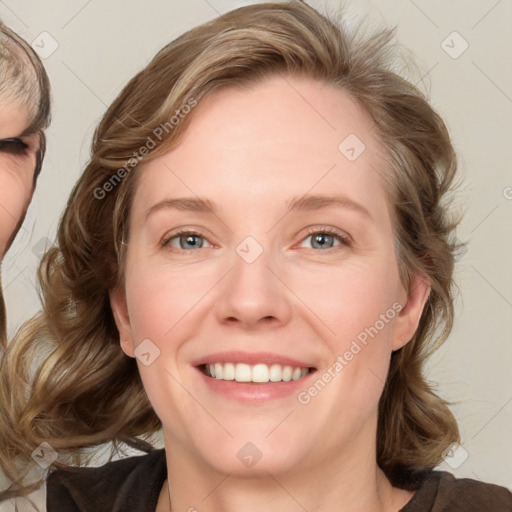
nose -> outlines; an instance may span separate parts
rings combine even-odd
[[[247,330],[255,330],[267,326],[281,327],[289,322],[292,314],[292,293],[285,283],[285,277],[279,270],[276,263],[271,261],[268,252],[264,251],[255,261],[249,263],[237,254],[233,260],[233,267],[222,282],[220,291],[215,304],[215,311],[217,319],[220,323],[228,325],[236,325]]]

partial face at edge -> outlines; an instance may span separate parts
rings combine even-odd
[[[34,174],[40,142],[38,133],[25,136],[23,134],[30,124],[30,115],[28,109],[4,98],[0,98],[0,260],[3,258],[23,220],[33,194]]]
[[[391,352],[409,342],[417,326],[428,291],[426,285],[416,285],[409,297],[399,281],[389,204],[380,173],[387,172],[379,142],[373,137],[371,121],[346,93],[311,80],[273,77],[245,90],[221,89],[200,104],[179,147],[139,169],[141,173],[131,214],[124,293],[112,293],[112,305],[126,354],[133,357],[144,339],[152,362],[137,360],[147,394],[163,425],[174,454],[224,472],[247,472],[236,455],[249,441],[264,453],[257,470],[284,471],[326,463],[336,457],[373,450],[378,402],[385,381]],[[239,400],[214,390],[196,365],[212,354],[228,351],[252,355],[264,352],[297,360],[314,369],[290,394],[258,402]],[[171,207],[170,199],[185,198],[211,200],[217,207],[216,213]],[[341,202],[315,209],[303,199],[309,195],[342,197]],[[308,390],[327,372],[335,375],[316,395]],[[287,205],[300,198],[306,208],[287,211]],[[186,230],[194,235],[177,235]]]

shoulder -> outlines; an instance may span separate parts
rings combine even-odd
[[[439,480],[438,499],[446,503],[447,509],[455,511],[459,510],[463,511],[492,510],[495,512],[512,512],[512,493],[506,488],[493,484],[467,478],[455,478],[452,474],[445,472],[440,472]]]
[[[152,512],[156,509],[159,494],[166,477],[166,466],[165,453],[162,449],[153,451],[145,455],[132,457],[111,462],[99,467],[70,468],[65,470],[60,469],[53,472],[47,477],[47,512],[53,512],[65,510],[71,512],[77,511],[84,512],[119,512],[127,510],[138,510]]]
[[[490,510],[494,512],[512,512],[512,493],[504,487],[468,478],[457,478],[450,473],[442,471],[432,471],[426,477],[410,501],[400,512],[425,512],[429,511],[442,512],[478,512]]]

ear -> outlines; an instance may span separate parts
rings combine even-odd
[[[393,351],[400,349],[408,343],[412,338],[417,330],[424,307],[430,292],[430,285],[426,276],[415,273],[411,279],[409,290],[403,289],[403,296],[400,302],[402,307],[395,322],[393,343],[392,347]]]
[[[126,355],[130,357],[134,357],[134,349],[131,326],[127,308],[126,299],[124,288],[117,288],[109,292],[111,306],[115,322],[120,335],[120,342],[121,348]]]

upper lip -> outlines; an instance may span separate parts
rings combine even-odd
[[[304,368],[314,368],[310,363],[286,356],[270,352],[261,352],[251,353],[240,351],[224,351],[210,354],[206,356],[196,359],[190,363],[194,366],[198,366],[206,364],[225,363],[244,363],[249,365],[264,364],[270,365],[275,364],[279,364],[283,366],[299,367]]]

